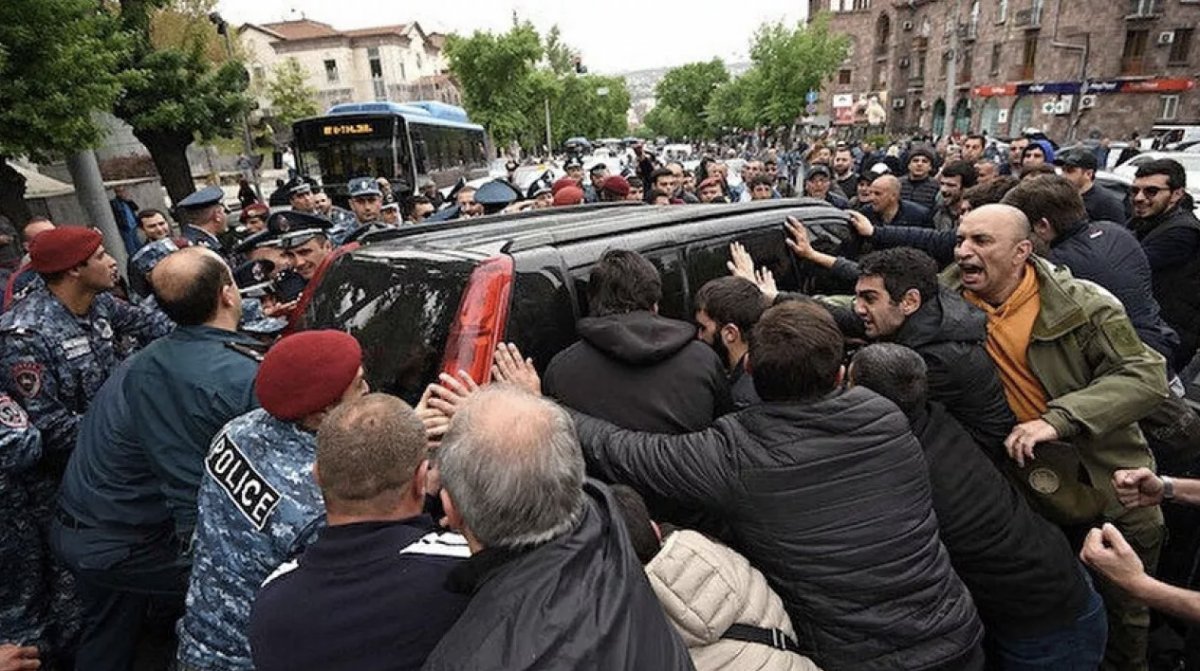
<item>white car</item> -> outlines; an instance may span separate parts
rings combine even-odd
[[[1139,166],[1152,160],[1164,158],[1175,160],[1183,166],[1186,174],[1186,190],[1195,198],[1200,198],[1200,153],[1182,152],[1162,152],[1152,151],[1139,154],[1113,170],[1114,173],[1132,180]]]

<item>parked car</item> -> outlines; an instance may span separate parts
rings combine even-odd
[[[1184,152],[1169,152],[1152,151],[1141,153],[1113,170],[1114,173],[1127,177],[1132,180],[1137,170],[1138,166],[1151,160],[1163,158],[1175,160],[1183,166],[1186,174],[1187,191],[1194,198],[1200,198],[1200,153]]]
[[[662,315],[690,321],[693,317],[693,295],[706,281],[726,274],[730,242],[743,242],[758,264],[770,267],[781,289],[821,293],[849,291],[811,264],[799,264],[785,246],[783,223],[787,215],[798,216],[807,226],[816,247],[830,253],[845,253],[854,242],[847,215],[820,200],[798,199],[716,206],[656,207],[633,203],[594,204],[390,230],[388,239],[345,251],[316,279],[317,289],[299,317],[298,328],[334,328],[352,333],[364,347],[364,364],[371,387],[415,402],[424,387],[442,371],[467,370],[478,381],[488,378],[496,343],[512,340],[543,370],[553,356],[576,340],[575,321],[587,314],[586,287],[591,267],[607,249],[637,249],[661,270],[663,282]]]

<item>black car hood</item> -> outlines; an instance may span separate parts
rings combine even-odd
[[[695,339],[696,327],[688,323],[667,318],[648,311],[636,311],[624,314],[582,318],[577,325],[578,334],[583,340],[612,358],[634,365],[646,365],[665,360],[682,349]]]

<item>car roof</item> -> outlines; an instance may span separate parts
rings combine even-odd
[[[372,239],[371,243],[355,251],[355,255],[390,256],[401,250],[445,251],[482,258],[500,253],[513,253],[545,246],[555,246],[693,223],[705,223],[713,233],[757,228],[778,221],[781,233],[785,216],[798,216],[808,224],[848,224],[848,215],[823,201],[806,198],[796,198],[732,204],[673,206],[655,206],[629,202],[589,204],[454,221],[389,230]]]

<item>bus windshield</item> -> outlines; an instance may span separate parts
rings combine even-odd
[[[319,180],[326,185],[343,185],[355,176],[382,176],[394,181],[397,165],[406,165],[404,144],[395,142],[397,127],[403,121],[395,117],[379,116],[343,116],[298,123],[295,127],[296,138],[299,149],[298,168],[301,173]]]

